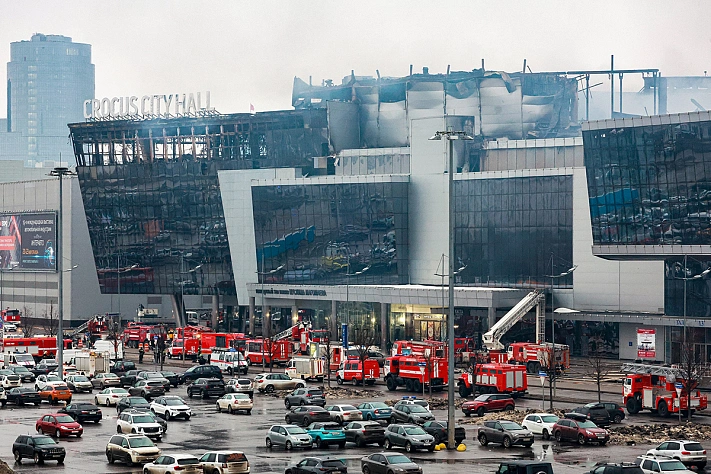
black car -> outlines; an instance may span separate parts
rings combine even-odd
[[[163,382],[159,379],[152,380],[138,379],[133,386],[128,389],[129,394],[133,396],[139,396],[149,400],[154,397],[165,395],[165,388]]]
[[[348,424],[343,428],[346,436],[346,440],[355,443],[358,447],[362,447],[368,444],[376,443],[380,446],[383,446],[385,438],[385,429],[380,423],[373,421],[355,421]]]
[[[417,464],[413,462],[406,456],[402,454],[397,454],[386,452],[372,454],[361,458],[361,470],[363,474],[384,474],[388,473],[409,474],[422,474],[422,468]]]
[[[208,398],[212,396],[220,397],[226,393],[224,381],[216,378],[198,378],[187,387],[187,393],[190,398],[198,394],[202,398]]]
[[[167,378],[163,377],[161,372],[147,371],[141,371],[137,377],[137,381],[142,379],[143,380],[159,380],[162,384],[166,392],[170,390],[171,384]]]
[[[34,459],[36,464],[42,464],[47,460],[57,460],[58,464],[63,464],[66,454],[64,447],[58,445],[51,437],[44,435],[19,435],[13,443],[12,450],[15,461],[20,464],[23,458]]]
[[[325,406],[326,400],[323,391],[317,388],[301,387],[303,388],[297,388],[285,397],[285,407],[288,409],[294,406],[300,405]]]
[[[58,413],[62,413],[70,415],[74,420],[80,423],[91,421],[98,423],[101,421],[103,415],[101,409],[92,403],[84,402],[69,403],[67,406],[59,410]]]
[[[347,474],[347,467],[343,460],[327,458],[307,457],[295,464],[289,465],[285,470],[285,474],[327,474],[331,473],[338,474]]]
[[[644,472],[640,466],[634,463],[623,462],[625,463],[598,463],[594,468],[589,471],[589,474],[644,474]]]
[[[179,384],[179,378],[177,373],[169,371],[162,371],[160,372],[163,377],[168,380],[173,387],[177,387]]]
[[[421,425],[427,421],[433,421],[435,418],[429,410],[417,404],[412,404],[396,403],[393,407],[391,417],[391,422],[396,423],[418,424]]]
[[[136,409],[148,411],[150,410],[150,404],[145,398],[137,396],[127,396],[129,397],[124,397],[119,400],[116,406],[118,414],[127,409]]]
[[[118,361],[111,367],[110,372],[115,374],[119,376],[123,376],[127,372],[131,370],[136,370],[136,366],[134,362],[130,361]]]
[[[35,376],[42,375],[46,375],[53,371],[57,370],[58,364],[55,359],[43,359],[34,367],[30,370]]]
[[[181,384],[196,380],[200,378],[217,378],[222,379],[223,377],[222,373],[219,367],[214,365],[198,365],[190,368],[183,373],[178,375],[178,379]]]
[[[41,402],[41,399],[37,391],[29,388],[21,387],[11,388],[7,393],[7,399],[8,403],[14,403],[19,406],[31,403],[39,406]]]
[[[121,387],[130,387],[134,385],[138,379],[138,374],[143,371],[137,370],[132,370],[134,369],[126,371],[121,377],[120,375]]]
[[[553,474],[552,466],[550,462],[535,461],[529,460],[512,460],[501,462],[497,471],[495,472],[498,474]]]
[[[603,405],[594,403],[575,408],[570,411],[571,414],[583,415],[586,419],[591,421],[599,427],[607,427],[611,425],[611,420],[608,412]]]
[[[609,415],[610,419],[613,423],[621,423],[625,416],[625,412],[623,408],[619,404],[612,402],[603,402],[598,405],[602,405],[607,411]]]
[[[13,371],[17,375],[20,377],[22,382],[34,383],[36,378],[36,377],[30,370],[23,366],[15,365],[8,365],[8,369]]]
[[[447,421],[427,421],[421,426],[426,432],[434,437],[436,445],[442,442],[447,442],[448,438]],[[466,433],[464,427],[455,427],[455,442],[458,446],[466,437]]]
[[[331,421],[329,412],[320,406],[312,406],[307,405],[295,407],[285,415],[285,420],[287,424],[296,424],[300,426],[305,427],[309,425],[313,422],[326,422]]]

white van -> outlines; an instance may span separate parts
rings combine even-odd
[[[242,373],[243,374],[247,374],[248,369],[248,365],[243,353],[239,351],[219,350],[213,349],[210,355],[210,364],[218,366],[223,373],[227,373],[231,375]]]
[[[114,345],[115,341],[111,340],[96,340],[94,344],[93,350],[97,352],[108,352],[111,360],[123,360],[124,356],[123,349],[123,342],[118,340],[118,344],[117,349]]]

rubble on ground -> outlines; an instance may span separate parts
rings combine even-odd
[[[359,389],[348,387],[336,386],[338,387],[319,387],[322,389],[327,400],[332,399],[366,398],[370,398],[382,396],[382,392],[378,390],[368,389]]]
[[[691,422],[680,425],[676,424],[672,425],[664,423],[659,423],[640,425],[628,425],[614,426],[609,428],[610,434],[610,439],[609,443],[618,445],[655,444],[660,443],[665,440],[674,439],[688,439],[696,441],[711,440],[711,425],[707,425],[698,423]]]
[[[1,460],[0,461],[0,474],[15,474],[16,472],[8,466],[8,464]]]
[[[517,410],[494,412],[487,413],[481,417],[474,415],[460,419],[459,424],[480,424],[485,421],[498,420],[508,420],[516,422],[520,424],[527,415],[537,413],[551,413],[547,410],[526,409],[528,410]],[[564,416],[564,411],[555,409],[552,413],[561,418]]]
[[[442,398],[443,397],[431,398],[425,397],[424,400],[428,401],[431,410],[446,410],[448,407],[448,400],[446,397]],[[460,409],[462,404],[468,400],[457,396],[455,399],[455,408]],[[392,407],[396,403],[404,398],[409,398],[409,396],[404,396],[398,399],[390,399],[383,402]],[[419,399],[424,399],[421,397],[416,397]]]

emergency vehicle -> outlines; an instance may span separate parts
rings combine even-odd
[[[397,390],[397,387],[404,386],[408,391],[421,392],[423,383],[427,387],[431,387],[436,390],[440,389],[448,383],[447,360],[442,357],[433,357],[427,358],[417,355],[397,355],[386,358],[384,369],[384,380],[389,391]]]
[[[200,343],[199,339],[190,337],[186,339],[181,339],[173,338],[172,343],[167,350],[167,354],[168,358],[176,358],[182,360],[186,358],[195,359],[198,355]]]
[[[285,373],[292,379],[315,380],[322,382],[324,377],[324,368],[325,364],[324,360],[320,358],[302,357],[296,357],[291,359],[285,369]]]
[[[44,358],[56,358],[57,350],[56,337],[51,337],[39,336],[41,337],[19,338],[4,338],[4,353],[25,352],[31,354],[37,360]],[[64,349],[71,348],[72,339],[64,339]]]
[[[365,385],[373,385],[380,376],[380,368],[376,359],[365,359],[362,364],[359,359],[350,358],[341,362],[338,369],[336,381],[339,385],[350,382],[354,385],[361,385],[363,382],[363,377],[365,374]]]
[[[496,363],[483,363],[475,366],[473,371],[468,371],[460,375],[458,382],[458,390],[461,397],[467,397],[476,391],[481,394],[494,393],[506,393],[510,394],[514,397],[523,396],[527,391],[527,383],[526,368],[522,366]]]
[[[249,365],[256,365],[267,364],[273,363],[282,365],[286,365],[291,358],[292,354],[292,345],[290,341],[286,340],[279,340],[271,341],[268,339],[257,338],[247,340],[245,348],[245,356]]]
[[[236,373],[247,374],[248,370],[248,365],[245,357],[243,353],[237,350],[233,349],[213,348],[210,357],[210,364],[213,365],[218,366],[222,372],[233,376]]]
[[[21,317],[22,313],[17,309],[12,309],[8,308],[4,310],[0,310],[0,316],[2,316],[2,320],[7,323],[13,323],[19,325],[21,321]]]
[[[708,398],[697,389],[688,396],[685,388],[681,388],[681,395],[677,396],[676,385],[678,383],[685,387],[685,372],[681,369],[636,363],[626,363],[622,365],[622,370],[628,374],[625,378],[623,385],[623,402],[629,414],[633,415],[647,409],[662,416],[668,416],[673,413],[689,410],[689,400],[692,411],[705,410],[708,405]]]
[[[127,327],[123,330],[123,339],[126,346],[133,348],[138,348],[139,344],[143,342],[147,339],[150,341],[151,335],[151,330],[154,326],[147,325],[143,325],[129,322]]]
[[[509,344],[506,356],[502,362],[525,366],[528,373],[537,375],[540,371],[542,361],[547,367],[547,356],[553,348],[552,343],[545,343],[537,344],[526,342],[516,342]],[[556,360],[555,367],[557,372],[562,372],[570,368],[570,350],[569,346],[561,344],[555,344]]]
[[[241,333],[226,333],[200,332],[199,337],[202,354],[208,354],[212,352],[212,349],[227,349],[231,348],[242,351],[245,349],[246,341],[245,335]],[[198,337],[197,333],[194,337]]]

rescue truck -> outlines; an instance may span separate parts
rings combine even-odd
[[[527,373],[533,374],[537,374],[541,371],[542,363],[547,366],[547,356],[551,351],[554,346],[550,343],[545,343],[537,344],[525,342],[515,342],[508,345],[506,356],[502,362],[525,366]],[[570,350],[569,346],[561,344],[555,344],[556,359],[555,366],[556,372],[560,373],[570,368]]]
[[[623,371],[628,374],[625,378],[623,385],[623,402],[629,414],[633,415],[647,409],[661,416],[668,416],[673,413],[683,412],[689,409],[689,400],[692,412],[707,409],[708,399],[706,395],[702,395],[694,382],[695,390],[689,397],[683,387],[680,396],[677,395],[676,384],[685,385],[685,372],[677,368],[657,366],[637,363],[626,363],[621,366]]]
[[[247,339],[243,333],[224,333],[202,332],[194,336],[200,340],[201,354],[210,354],[213,349],[228,349],[232,348],[237,350],[244,351]]]
[[[527,391],[527,384],[526,367],[508,364],[494,363],[483,363],[475,366],[473,371],[468,371],[460,375],[458,382],[458,390],[461,397],[467,397],[475,392],[482,394],[493,393],[505,393],[510,394],[514,397],[518,397],[524,395]]]
[[[268,339],[257,338],[247,340],[245,348],[245,356],[249,365],[259,365],[272,363],[280,365],[286,365],[291,358],[292,354],[292,345],[290,341],[286,340],[279,340],[271,341]]]
[[[408,391],[417,392],[422,391],[423,384],[427,388],[431,386],[433,390],[440,390],[448,383],[447,360],[442,357],[427,357],[416,355],[397,355],[386,358],[384,369],[384,380],[389,391],[397,390],[398,386],[404,386]]]
[[[147,340],[150,342],[152,325],[142,325],[134,323],[128,323],[128,327],[123,330],[123,340],[127,347],[138,348],[139,344]]]
[[[13,323],[20,326],[22,313],[17,309],[12,309],[8,308],[4,310],[0,310],[0,316],[2,316],[2,320],[7,323]]]
[[[365,377],[365,385],[374,385],[375,381],[380,377],[380,368],[376,359],[365,359],[362,364],[360,359],[350,358],[341,362],[337,372],[336,380],[339,385],[350,382],[354,385],[362,385]]]
[[[69,364],[74,366],[76,369],[78,374],[87,376],[91,378],[100,373],[107,373],[110,371],[111,357],[109,352],[104,352],[84,350],[69,358]]]
[[[57,352],[57,341],[56,337],[52,337],[38,336],[40,337],[20,338],[4,338],[4,353],[25,352],[32,355],[38,361],[43,358],[56,358]],[[70,348],[72,343],[71,339],[64,339],[64,349]]]
[[[186,339],[180,339],[174,338],[171,345],[167,348],[167,356],[170,358],[176,358],[182,360],[186,358],[191,359],[197,358],[199,351],[200,339],[190,337]]]
[[[213,348],[210,357],[210,364],[218,366],[222,372],[230,375],[239,374],[247,374],[248,370],[248,365],[243,353],[233,348],[228,349],[220,348]]]
[[[295,357],[290,360],[284,372],[292,379],[315,380],[322,382],[324,377],[324,372],[325,364],[324,360],[320,358],[302,357]]]

